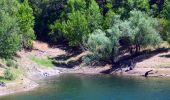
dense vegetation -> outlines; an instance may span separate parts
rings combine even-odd
[[[37,36],[37,39],[48,42],[57,43],[55,42],[62,41],[66,42],[73,47],[78,46],[91,52],[92,54],[85,58],[86,61],[93,60],[105,60],[110,59],[115,63],[117,56],[121,54],[122,48],[128,50],[129,54],[134,54],[140,52],[141,48],[147,48],[148,46],[155,47],[161,43],[161,41],[166,41],[170,42],[170,0],[0,0],[0,6],[1,4],[0,13],[0,54],[0,58],[10,58],[14,56],[17,51],[23,48],[28,49],[32,49],[32,42]]]

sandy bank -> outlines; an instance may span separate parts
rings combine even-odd
[[[24,78],[21,80],[22,79],[18,80],[17,80],[13,82],[6,83],[6,86],[4,87],[0,87],[0,96],[3,96],[11,94],[25,91],[29,91],[39,86],[38,85],[38,84],[33,81],[29,80],[31,79]]]

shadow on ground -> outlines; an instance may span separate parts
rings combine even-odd
[[[105,74],[109,74],[113,72],[120,71],[123,69],[121,68],[127,68],[126,72],[127,72],[134,69],[134,68],[136,64],[137,63],[141,62],[154,56],[160,53],[164,53],[169,51],[170,49],[170,48],[162,48],[152,51],[145,51],[135,54],[131,56],[129,55],[121,57],[119,61],[113,64],[112,63],[112,67],[110,69],[102,71],[101,73]],[[170,55],[163,55],[160,57],[165,57],[170,58]]]

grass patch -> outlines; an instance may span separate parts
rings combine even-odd
[[[53,62],[54,61],[48,58],[40,58],[33,56],[31,58],[32,62],[33,61],[39,65],[43,67],[53,67],[54,66]]]

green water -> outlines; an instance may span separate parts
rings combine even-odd
[[[136,77],[138,78],[130,77],[117,77],[106,75],[92,75],[68,74],[66,75],[61,75],[57,77],[52,77],[44,80],[40,80],[39,83],[40,83],[40,87],[32,91],[28,92],[21,93],[15,94],[0,98],[0,100],[170,100],[170,79],[160,78],[144,78]]]

